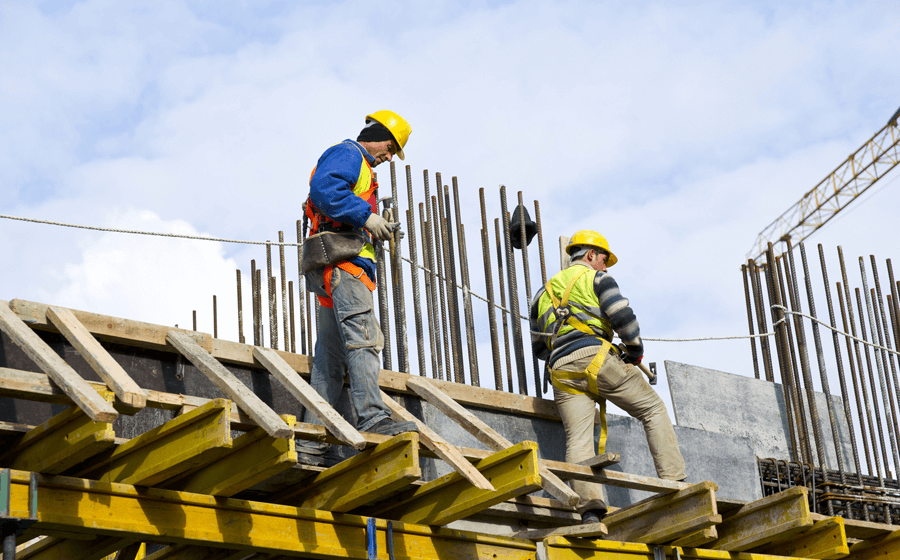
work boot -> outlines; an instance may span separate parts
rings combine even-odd
[[[608,510],[605,508],[601,509],[595,509],[589,510],[583,513],[581,520],[582,524],[588,524],[599,523],[606,515]]]
[[[331,444],[319,444],[308,442],[303,442],[297,441],[295,445],[297,452],[297,462],[305,465],[326,468],[333,466],[341,461],[341,459]]]
[[[375,433],[390,436],[394,436],[408,432],[418,432],[418,428],[416,423],[412,421],[395,422],[392,418],[386,416],[385,418],[377,422],[367,430],[370,433]]]

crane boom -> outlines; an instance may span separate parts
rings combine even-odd
[[[796,203],[760,232],[752,249],[748,252],[747,257],[755,260],[765,254],[769,242],[786,239],[796,242],[802,241],[824,225],[849,204],[861,195],[900,162],[900,131],[897,119],[899,110],[886,125]]]

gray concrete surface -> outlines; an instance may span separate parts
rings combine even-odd
[[[785,398],[781,384],[690,365],[667,361],[665,365],[677,426],[746,438],[758,457],[790,460],[789,430],[785,409]],[[816,392],[816,404],[827,468],[838,468],[836,450],[825,393]],[[848,425],[841,397],[831,395],[845,469],[854,471]],[[808,407],[806,420],[811,439],[812,453],[817,456]],[[804,394],[804,407],[807,402]]]

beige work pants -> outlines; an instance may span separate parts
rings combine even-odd
[[[606,358],[597,375],[597,387],[599,395],[642,422],[659,479],[683,480],[685,476],[685,464],[664,402],[649,384],[637,367],[626,364],[617,357],[612,355]],[[583,394],[569,394],[554,387],[554,396],[565,429],[567,441],[566,462],[577,463],[591,458],[598,454],[594,438],[594,425],[596,398]],[[571,481],[572,489],[582,498],[577,508],[580,513],[593,508],[591,501],[604,498],[602,485],[583,481]],[[584,358],[565,365],[558,369],[569,371],[584,371],[592,358]],[[587,378],[572,380],[559,380],[562,384],[585,392],[589,391]]]

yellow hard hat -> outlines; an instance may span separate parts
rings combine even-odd
[[[399,147],[397,154],[400,159],[404,161],[405,157],[403,150],[408,140],[411,130],[409,123],[404,119],[394,112],[386,110],[382,110],[366,116],[366,120],[371,119],[385,126],[392,134]]]
[[[606,267],[610,267],[617,263],[617,257],[610,251],[606,238],[597,232],[589,230],[579,230],[570,239],[568,244],[565,249],[567,254],[571,255],[573,249],[580,246],[587,246],[600,249],[609,254],[606,263]]]

